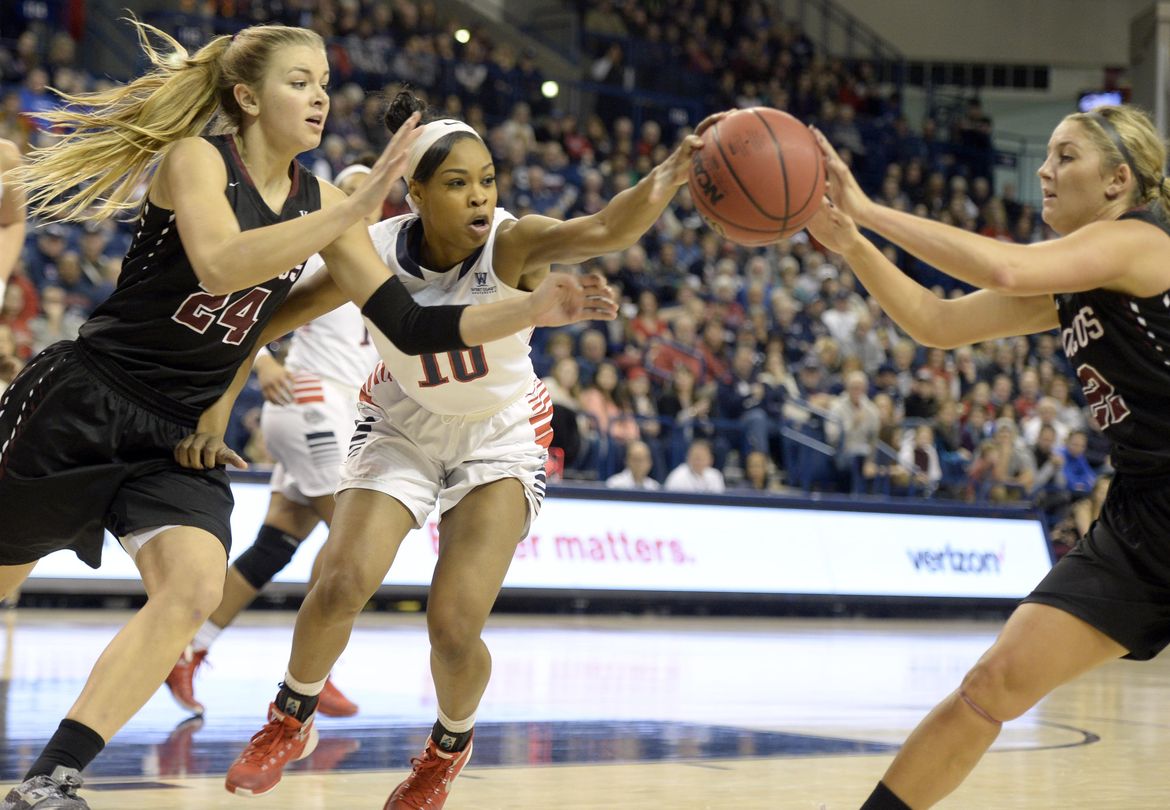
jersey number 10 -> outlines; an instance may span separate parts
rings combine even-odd
[[[489,371],[482,345],[465,349],[446,352],[452,376],[457,382],[465,383],[484,377]],[[451,381],[442,371],[440,365],[440,355],[424,354],[420,356],[424,377],[416,383],[421,388],[428,388],[446,384]]]

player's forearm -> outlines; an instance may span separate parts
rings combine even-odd
[[[865,288],[880,304],[883,310],[918,343],[931,346],[937,340],[936,329],[940,313],[940,301],[933,293],[920,285],[891,263],[868,239],[859,238],[855,244],[843,254],[845,259]]]
[[[460,321],[460,333],[465,343],[470,346],[479,345],[503,338],[535,326],[535,320],[529,305],[529,298],[525,296],[485,305],[469,306],[463,312]]]
[[[344,234],[359,218],[352,208],[343,202],[305,215],[299,218],[239,232],[219,246],[209,257],[208,261],[194,264],[197,276],[206,289],[213,294],[226,294],[260,284],[304,263],[312,254],[320,252]]]
[[[1018,263],[1022,246],[1012,245],[955,227],[880,205],[871,205],[866,212],[865,221],[859,224],[876,232],[947,275],[983,289],[1005,291],[1010,269]]]
[[[625,249],[633,245],[653,226],[673,198],[675,190],[668,193],[656,187],[660,180],[661,167],[657,167],[634,186],[619,193],[602,209],[592,216],[597,220],[597,238],[592,247],[594,251],[591,256]]]

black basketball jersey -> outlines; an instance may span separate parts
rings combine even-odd
[[[1120,473],[1146,476],[1170,474],[1170,290],[1142,299],[1117,292],[1097,289],[1089,291],[1055,296],[1059,315],[1063,348],[1079,380],[1092,417],[1112,442],[1111,462]],[[1161,217],[1146,209],[1134,209],[1120,219],[1135,219],[1153,224],[1170,234],[1170,228]]]
[[[260,331],[285,298],[303,267],[303,263],[262,284],[225,295],[214,295],[203,289],[182,246],[173,212],[145,203],[114,292],[81,328],[81,346],[108,366],[161,395],[200,411],[212,404],[229,385],[240,363],[247,358]],[[256,189],[239,155],[231,134],[206,138],[220,151],[226,166],[228,182],[225,193],[243,231],[301,217],[321,207],[320,189],[316,178],[298,162],[291,163],[291,189],[280,213],[271,210]]]

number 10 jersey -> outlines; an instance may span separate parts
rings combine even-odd
[[[392,379],[406,395],[431,413],[455,416],[487,416],[505,407],[530,389],[535,375],[530,357],[531,328],[484,345],[447,353],[416,356],[403,354],[367,319],[367,326],[383,361],[369,381],[375,385]],[[440,273],[419,265],[419,250],[424,230],[417,215],[409,214],[379,222],[369,228],[376,249],[391,271],[398,276],[417,303],[424,306],[444,304],[483,304],[531,294],[506,285],[495,273],[492,262],[495,240],[500,224],[516,219],[505,210],[497,207],[486,243],[460,264]]]

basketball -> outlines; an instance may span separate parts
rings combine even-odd
[[[774,242],[798,232],[818,210],[826,190],[826,176],[822,155],[811,131],[796,118],[782,111],[764,106],[735,111],[703,132],[704,147],[693,154],[688,183],[696,207],[710,226],[725,238],[746,246],[758,246]]]

